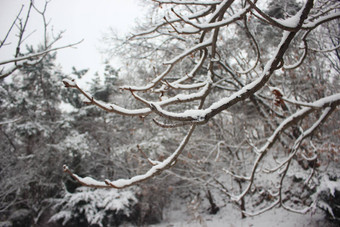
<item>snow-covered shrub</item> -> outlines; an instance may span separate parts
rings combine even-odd
[[[78,187],[74,193],[70,193],[66,191],[62,198],[53,200],[55,203],[54,208],[58,211],[50,218],[50,222],[59,222],[64,226],[117,226],[124,221],[129,221],[133,219],[133,216],[136,209],[134,207],[138,201],[134,194],[131,190],[127,191],[108,189],[94,189],[83,187]]]
[[[340,223],[340,178],[336,176],[330,176],[326,175],[322,177],[320,181],[320,185],[317,192],[318,200],[318,206],[325,211],[328,217],[336,222]]]

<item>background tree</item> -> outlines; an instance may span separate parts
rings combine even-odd
[[[22,220],[16,220],[14,225],[25,226],[31,225],[34,217],[39,217],[46,206],[45,199],[57,195],[62,188],[61,182],[62,176],[60,172],[56,172],[51,168],[54,164],[58,166],[65,162],[66,149],[63,154],[56,151],[52,146],[65,137],[66,124],[61,117],[62,113],[59,108],[61,87],[55,86],[65,77],[61,71],[55,64],[56,50],[75,45],[53,48],[54,44],[62,37],[63,32],[56,34],[52,33],[46,18],[47,0],[41,9],[35,5],[33,1],[29,1],[27,5],[23,5],[6,34],[2,34],[2,39],[0,43],[0,51],[6,51],[3,47],[14,44],[14,49],[13,57],[0,62],[0,145],[1,149],[0,180],[2,186],[0,190],[0,221],[6,220],[12,216],[14,219],[21,216]],[[41,44],[36,47],[27,44],[31,33],[27,30],[27,26],[33,13],[40,15],[43,23]],[[17,42],[9,41],[10,33],[16,33]]]

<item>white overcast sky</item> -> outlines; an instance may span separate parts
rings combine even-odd
[[[87,68],[91,68],[91,71],[98,71],[104,60],[98,52],[98,48],[100,45],[100,39],[103,33],[108,31],[109,26],[121,33],[125,33],[133,26],[136,19],[142,16],[143,12],[140,1],[136,0],[52,0],[48,5],[46,17],[51,19],[51,24],[56,32],[62,30],[66,30],[62,40],[55,44],[55,47],[84,40],[76,49],[72,48],[61,50],[57,53],[58,62],[62,65],[63,69],[66,73],[70,72],[73,65],[78,69]],[[3,39],[7,31],[20,9],[22,4],[26,5],[21,15],[25,15],[29,4],[29,0],[0,0],[0,39]],[[42,30],[41,18],[36,14],[32,14],[30,20],[27,34],[35,29]],[[0,61],[6,59],[13,57],[13,49],[7,47],[0,50]],[[35,32],[32,36],[28,38],[27,43],[37,44],[42,41],[41,33]],[[34,0],[38,6],[42,6],[45,0]],[[16,40],[11,36],[10,41]]]

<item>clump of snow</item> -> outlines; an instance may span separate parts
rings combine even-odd
[[[62,111],[62,112],[66,113],[70,113],[78,111],[77,109],[70,104],[69,103],[61,102],[59,106]]]
[[[75,174],[74,173],[75,177],[76,177],[84,184],[88,186],[103,186],[103,187],[107,186],[104,182],[100,181],[98,181],[90,177],[85,177],[83,178]]]
[[[318,188],[318,193],[320,193],[322,191],[328,191],[328,189],[333,197],[335,196],[335,190],[339,190],[340,192],[340,180],[335,181],[328,179],[330,178],[326,175],[322,177],[320,181],[320,186]]]

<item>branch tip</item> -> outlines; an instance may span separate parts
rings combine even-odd
[[[69,87],[76,87],[76,84],[74,79],[71,80],[67,79],[63,79],[62,81],[64,85],[64,86],[68,88]]]

